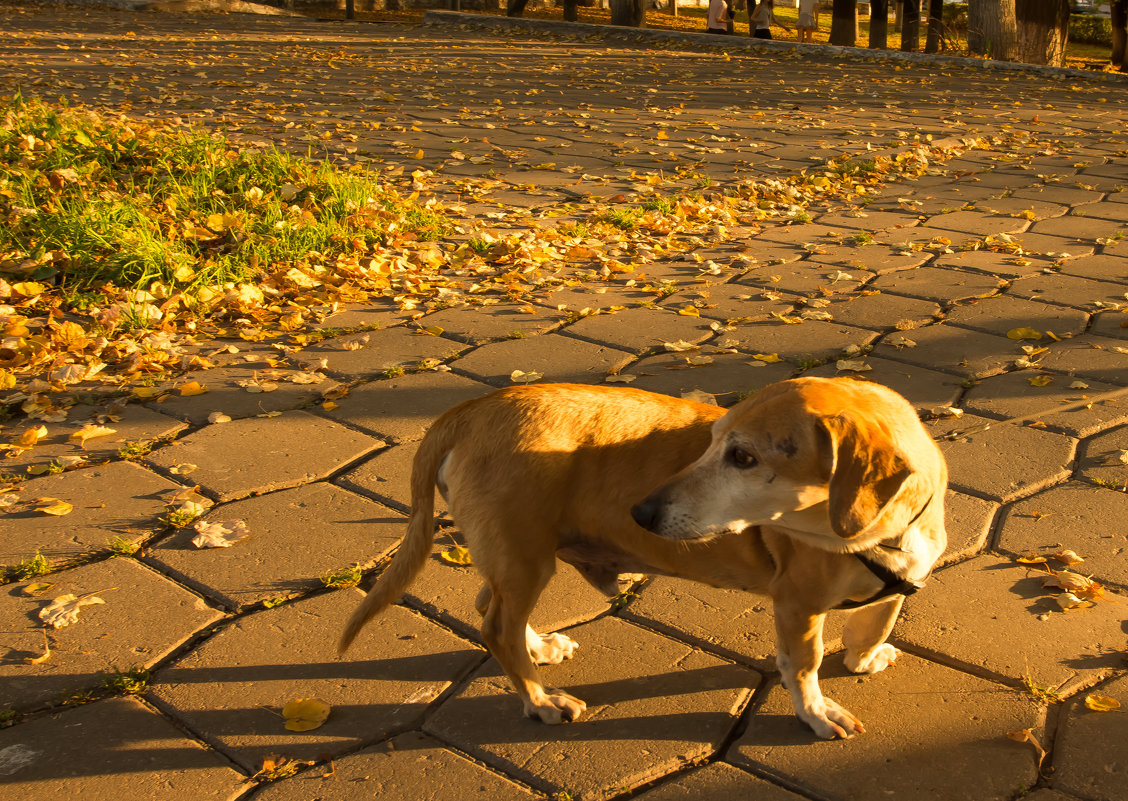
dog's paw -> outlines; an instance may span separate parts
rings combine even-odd
[[[558,690],[548,690],[548,694],[543,696],[539,703],[527,699],[524,705],[524,712],[527,717],[552,725],[578,720],[586,709],[586,703],[568,694]]]
[[[578,647],[577,643],[568,636],[558,633],[543,635],[538,634],[530,628],[527,632],[526,640],[529,653],[534,663],[538,665],[547,665],[558,664],[567,659],[571,658]]]
[[[845,665],[851,672],[873,674],[882,671],[894,663],[899,655],[899,651],[889,643],[884,643],[869,651],[859,654],[847,653],[844,660]]]
[[[860,720],[847,710],[832,700],[824,697],[821,704],[799,712],[799,716],[821,739],[845,739],[855,734],[864,733],[865,729]]]

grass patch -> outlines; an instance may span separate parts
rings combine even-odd
[[[325,587],[337,589],[351,587],[358,585],[362,578],[362,572],[358,564],[351,567],[329,571],[321,576],[320,580]]]
[[[49,573],[51,569],[48,559],[38,552],[34,556],[25,558],[15,565],[8,566],[4,574],[5,578],[9,581],[25,581]]]
[[[600,216],[601,220],[624,231],[630,231],[636,228],[642,215],[642,210],[634,207],[627,207],[618,209],[611,209]]]
[[[101,679],[103,689],[108,693],[114,695],[139,695],[144,693],[149,687],[151,676],[149,669],[136,668],[128,671],[116,671],[112,673],[103,675]]]
[[[116,556],[131,556],[137,552],[140,548],[139,544],[120,536],[114,536],[108,543],[108,547],[112,554]]]

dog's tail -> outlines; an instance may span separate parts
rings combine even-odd
[[[438,419],[422,441],[413,462],[411,477],[411,509],[406,534],[387,568],[372,587],[348,621],[338,644],[338,653],[343,654],[366,623],[400,598],[424,567],[431,552],[434,539],[434,494],[440,466],[458,437],[458,421],[462,418],[452,410]]]

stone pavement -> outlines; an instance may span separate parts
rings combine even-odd
[[[499,240],[586,221],[607,209],[697,190],[705,200],[749,193],[824,166],[829,156],[927,153],[931,162],[845,201],[799,202],[785,213],[698,227],[678,248],[624,246],[614,257],[638,272],[559,263],[557,279],[530,287],[522,300],[348,307],[325,321],[325,339],[303,350],[278,339],[208,342],[215,366],[172,382],[149,402],[115,409],[114,436],[89,441],[86,467],[23,481],[20,498],[60,498],[75,505],[65,518],[14,510],[0,516],[0,564],[15,565],[41,552],[54,572],[3,587],[0,760],[6,796],[136,799],[750,798],[776,801],[910,799],[1121,801],[1128,797],[1128,713],[1087,710],[1089,693],[1128,702],[1126,654],[1128,396],[1097,398],[1128,383],[1128,108],[1122,84],[855,58],[670,45],[651,50],[596,36],[508,34],[465,27],[322,24],[304,20],[119,13],[0,7],[0,88],[221,128],[231,135],[381,168],[447,204],[463,231],[438,247],[447,253],[481,230]],[[899,389],[925,414],[950,460],[949,553],[927,588],[909,601],[892,639],[904,653],[893,668],[869,678],[847,674],[837,654],[838,615],[831,619],[823,686],[868,724],[864,736],[821,743],[795,719],[775,671],[770,602],[760,597],[657,578],[633,587],[612,605],[563,566],[533,617],[538,629],[566,628],[581,644],[576,659],[544,670],[548,680],[586,699],[590,713],[577,724],[551,728],[526,720],[477,635],[473,571],[434,560],[400,605],[370,624],[344,660],[335,657],[334,639],[362,593],[322,586],[327,573],[356,565],[371,578],[403,534],[410,459],[429,422],[451,404],[509,384],[514,369],[555,381],[633,380],[633,386],[665,393],[708,392],[723,404],[789,375],[854,375]],[[1122,597],[1063,612],[1041,570],[1014,558],[1066,549],[1086,558],[1074,568]],[[227,549],[198,550],[161,520],[196,486],[208,521],[243,520],[252,536]],[[74,625],[52,632],[47,661],[38,610],[63,593],[98,595]],[[5,466],[12,473],[76,454],[67,423],[49,425],[51,439]],[[280,707],[309,696],[332,705],[327,723],[307,733],[286,730]],[[104,690],[105,678],[148,669],[150,684],[124,697]],[[337,383],[331,403],[318,386],[284,379],[311,370]],[[251,394],[238,382],[273,369],[279,389]],[[121,446],[143,440],[154,449],[126,461]],[[175,392],[189,377],[210,390],[198,396]]]

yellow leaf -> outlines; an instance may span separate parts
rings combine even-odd
[[[1049,375],[1037,375],[1029,378],[1028,381],[1032,386],[1039,387],[1045,387],[1052,383],[1053,377]]]
[[[459,545],[454,545],[440,552],[440,558],[444,561],[451,564],[462,566],[468,566],[472,564],[472,559],[469,550],[463,546]]]
[[[1034,554],[1025,554],[1016,558],[1015,561],[1022,564],[1039,564],[1044,563],[1048,560],[1046,557]]]
[[[423,149],[419,148],[415,154],[413,154],[412,158],[417,159],[423,159],[425,155]]]
[[[778,354],[753,354],[753,359],[766,363],[778,363],[782,361]]]
[[[1097,712],[1108,712],[1117,710],[1121,708],[1120,702],[1114,698],[1092,694],[1085,696],[1085,705],[1089,710]]]
[[[420,328],[416,330],[417,334],[436,336],[441,336],[444,331],[443,327],[435,326],[429,326],[431,327]]]
[[[1041,339],[1042,333],[1034,329],[1027,327],[1018,327],[1008,331],[1006,335],[1010,339],[1018,341],[1027,339],[1036,340]]]
[[[110,428],[91,423],[84,426],[70,435],[68,439],[83,447],[88,439],[112,435],[116,433],[115,429]]]
[[[70,513],[73,509],[73,505],[60,499],[44,497],[36,501],[35,511],[45,514],[55,516],[62,516]]]
[[[1085,560],[1072,550],[1064,550],[1050,555],[1050,557],[1068,566],[1079,564]]]
[[[20,437],[12,443],[12,447],[22,450],[25,450],[35,446],[42,438],[47,436],[48,432],[47,427],[41,426],[26,429]]]
[[[179,394],[182,396],[192,396],[205,394],[209,390],[197,381],[191,381],[179,387]]]
[[[133,396],[142,401],[151,400],[161,395],[165,390],[158,387],[153,387],[137,387],[133,388]]]
[[[663,130],[659,130],[655,138],[659,140],[669,140],[669,135]]]
[[[700,313],[698,309],[691,305],[687,305],[678,310],[678,315],[699,317]]]
[[[38,295],[48,290],[48,286],[38,282],[20,282],[11,285],[11,289],[16,293],[26,297],[30,297]]]
[[[37,582],[25,586],[23,589],[24,594],[30,596],[36,596],[44,594],[51,589],[54,585],[53,583],[45,582]]]
[[[282,712],[287,730],[301,732],[310,731],[318,728],[325,723],[330,713],[331,708],[329,704],[319,699],[313,698],[292,700],[283,707]]]

